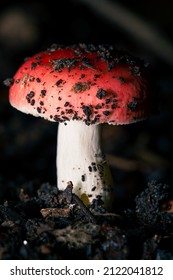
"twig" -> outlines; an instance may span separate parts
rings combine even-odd
[[[91,212],[85,205],[80,198],[76,195],[72,193],[73,185],[71,181],[70,180],[67,184],[67,186],[65,190],[64,191],[64,195],[67,200],[68,203],[72,203],[77,204],[80,208],[81,210],[91,222],[96,223],[96,220],[94,216]]]

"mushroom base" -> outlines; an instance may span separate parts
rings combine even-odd
[[[69,121],[67,124],[60,123],[58,128],[57,163],[57,176],[58,180],[57,182],[59,190],[63,190],[67,187],[67,183],[71,181],[73,185],[73,190],[75,194],[79,196],[86,205],[91,204],[94,199],[101,199],[103,202],[105,207],[111,209],[113,201],[113,190],[112,177],[108,166],[104,156],[101,149],[101,125],[91,125],[87,126],[84,122],[80,121]]]

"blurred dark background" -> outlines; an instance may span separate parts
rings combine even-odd
[[[28,1],[5,1],[1,3],[0,16],[0,199],[4,201],[14,187],[24,187],[29,184],[36,187],[43,182],[49,182],[56,185],[56,168],[55,164],[56,154],[56,138],[58,125],[47,121],[24,114],[11,107],[8,101],[8,88],[2,83],[5,79],[13,76],[26,57],[31,56],[38,52],[47,48],[53,43],[68,44],[79,43],[89,43],[98,44],[107,43],[119,48],[126,49],[136,56],[140,57],[153,66],[153,82],[157,82],[158,90],[158,98],[159,114],[151,116],[147,121],[127,126],[120,126],[116,127],[105,125],[103,132],[103,142],[105,152],[108,156],[115,184],[115,192],[119,206],[132,205],[134,197],[152,180],[172,185],[173,173],[172,157],[173,153],[173,104],[173,19],[172,15],[173,5],[172,0],[158,1],[151,1],[123,0],[119,1],[111,0],[65,0],[54,2],[50,1],[46,3],[32,0]]]

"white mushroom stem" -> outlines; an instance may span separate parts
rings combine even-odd
[[[67,187],[67,183],[71,181],[73,185],[73,192],[81,198],[86,205],[91,203],[93,199],[96,199],[99,195],[103,201],[106,208],[111,208],[112,201],[113,195],[112,177],[104,156],[101,149],[101,125],[87,125],[81,121],[69,121],[65,126],[64,122],[59,124],[58,133],[57,158],[57,170],[58,186],[59,190],[63,190]]]

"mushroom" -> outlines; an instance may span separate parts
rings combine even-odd
[[[125,52],[117,50],[111,46],[105,45],[100,45],[96,46],[92,45],[81,44],[69,46],[63,46],[54,44],[48,49],[33,56],[25,61],[13,77],[13,83],[10,83],[10,88],[9,99],[12,106],[25,113],[44,118],[50,121],[58,122],[57,153],[57,185],[59,190],[63,190],[67,187],[67,182],[71,181],[73,185],[73,190],[75,194],[79,196],[86,205],[90,204],[96,199],[101,199],[106,208],[111,208],[113,201],[113,192],[114,190],[110,171],[101,147],[101,136],[102,124],[106,123],[115,125],[122,124],[129,124],[146,119],[152,111],[153,103],[152,105],[153,95],[147,74],[147,69],[141,60],[133,57]]]

